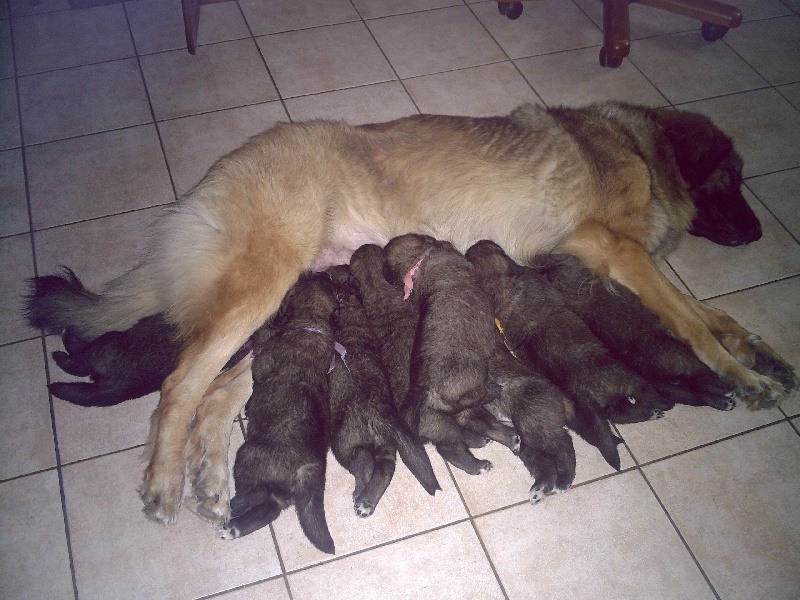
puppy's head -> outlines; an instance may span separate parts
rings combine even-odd
[[[695,113],[662,110],[658,113],[666,136],[673,150],[681,175],[687,184],[696,208],[696,214],[688,233],[706,238],[720,245],[735,246],[746,244],[760,239],[762,231],[759,221],[741,193],[743,160],[734,150],[732,141],[707,118]]]
[[[383,281],[384,255],[384,250],[379,246],[372,244],[364,244],[355,251],[351,258],[349,266],[351,275],[354,282],[359,288],[379,286]]]
[[[515,276],[521,267],[514,262],[503,250],[499,245],[492,241],[487,240],[483,240],[478,242],[468,249],[465,256],[469,262],[473,264],[477,277],[481,280],[495,276]]]
[[[272,328],[279,329],[294,319],[301,319],[324,322],[329,322],[337,304],[334,292],[334,283],[329,274],[325,272],[303,273],[296,283],[286,294],[278,310],[272,320]]]
[[[410,295],[414,280],[421,268],[423,259],[434,250],[439,243],[432,237],[420,234],[407,234],[392,239],[384,248],[385,261],[384,270],[384,277],[391,285],[402,285],[405,289],[405,299]]]

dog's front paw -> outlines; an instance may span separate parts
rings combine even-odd
[[[214,461],[202,460],[198,470],[191,469],[189,475],[192,479],[192,500],[187,506],[199,516],[216,525],[227,522],[231,514],[229,501],[227,465],[224,460],[221,464],[215,464]]]
[[[762,351],[765,344],[761,343],[760,345],[756,345],[755,358],[755,362],[752,369],[758,373],[765,376],[781,385],[786,395],[790,395],[800,387],[800,382],[792,366],[787,363],[771,349]]]
[[[737,386],[737,396],[743,400],[751,410],[769,409],[777,405],[785,398],[789,395],[789,391],[780,383],[766,376],[753,373],[752,381],[748,381],[747,384]]]

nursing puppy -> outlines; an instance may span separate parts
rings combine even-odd
[[[472,266],[448,243],[418,234],[408,234],[392,239],[385,247],[386,272],[389,279],[404,285],[404,297],[413,304],[420,316],[411,354],[409,391],[403,402],[402,411],[407,423],[424,439],[433,443],[441,455],[453,465],[472,474],[484,473],[491,468],[491,462],[476,459],[469,451],[455,416],[466,409],[478,408],[500,396],[500,387],[489,380],[488,365],[494,351],[494,326],[490,301],[474,279]]]
[[[366,312],[369,326],[379,343],[383,362],[389,375],[390,386],[395,404],[399,411],[408,393],[410,382],[411,354],[418,325],[418,312],[412,302],[404,298],[402,285],[389,283],[384,277],[385,261],[383,248],[367,243],[354,252],[349,267],[353,282],[357,287]],[[492,440],[505,444],[515,451],[519,451],[519,437],[513,429],[500,423],[489,413],[481,408],[464,409],[455,416],[456,422],[461,428],[461,434],[468,447],[480,447]]]
[[[371,515],[391,481],[395,468],[395,458],[398,451],[404,462],[429,494],[433,495],[440,488],[423,445],[415,439],[393,404],[387,376],[381,357],[379,345],[368,324],[368,319],[355,287],[350,281],[348,266],[336,266],[327,271],[334,282],[338,308],[333,320],[333,330],[338,354],[329,373],[330,390],[329,401],[330,409],[329,424],[331,447],[335,458],[355,477],[354,506],[357,516],[364,517]]]
[[[53,395],[80,406],[112,406],[133,398],[137,398],[159,390],[164,380],[177,364],[181,347],[176,338],[177,329],[166,322],[160,313],[144,318],[127,331],[115,331],[106,333],[90,342],[85,341],[69,330],[63,334],[64,351],[52,352],[53,359],[62,370],[71,375],[90,378],[91,382],[53,382],[48,387]]]
[[[655,314],[645,308],[631,291],[608,279],[603,280],[584,267],[574,256],[562,255],[538,255],[529,266],[542,275],[560,293],[568,308],[580,317],[616,358],[653,384],[662,396],[671,402],[698,406],[707,405],[720,410],[729,410],[734,407],[733,386],[724,382],[695,356],[688,346],[670,334]]]
[[[284,294],[305,270],[346,263],[354,250],[364,243],[383,244],[394,236],[411,232],[424,233],[449,241],[461,252],[480,239],[494,239],[516,262],[527,263],[535,254],[557,250],[578,256],[588,267],[627,286],[714,371],[735,384],[739,393],[755,406],[767,408],[798,387],[795,377],[787,386],[748,368],[764,360],[786,365],[772,349],[723,314],[682,295],[660,272],[655,263],[670,253],[688,229],[723,245],[748,243],[761,237],[760,225],[740,192],[742,162],[728,137],[700,114],[605,102],[582,108],[544,108],[526,105],[505,116],[483,118],[419,115],[380,124],[357,126],[322,121],[277,125],[217,162],[199,184],[156,222],[147,252],[135,268],[110,283],[100,295],[81,290],[67,280],[55,286],[34,279],[26,310],[31,324],[56,334],[70,328],[80,339],[92,340],[109,331],[127,329],[146,316],[163,313],[178,329],[182,349],[177,368],[163,382],[161,400],[151,422],[152,456],[145,471],[141,495],[152,520],[174,523],[180,507],[188,433],[205,392],[230,357],[276,311]]]
[[[237,451],[234,467],[236,494],[230,503],[231,519],[222,529],[223,539],[234,539],[250,533],[273,522],[283,509],[294,504],[302,530],[310,541],[323,552],[334,553],[334,543],[329,532],[324,511],[324,493],[327,450],[329,446],[326,426],[329,388],[327,372],[334,357],[334,342],[331,320],[336,304],[332,282],[326,273],[319,273],[301,278],[288,295],[273,325],[277,330],[262,328],[256,336],[252,368],[253,392],[245,408],[248,421],[246,441]]]

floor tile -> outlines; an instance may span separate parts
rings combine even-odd
[[[122,4],[113,4],[82,10],[65,10],[14,19],[15,56],[19,75],[23,75],[129,57],[135,54]]]
[[[0,213],[2,217],[0,221],[0,237],[21,233],[29,231],[29,224],[26,191],[24,170],[23,169],[22,153],[20,149],[14,149],[0,152]]]
[[[376,2],[373,0],[352,0],[353,4],[364,19],[368,19],[388,16],[405,13],[435,9],[462,4],[460,0],[384,0],[380,2]]]
[[[661,420],[618,426],[620,433],[634,457],[641,464],[694,448],[733,435],[775,422],[784,417],[776,407],[769,410],[751,411],[743,404],[730,411],[721,411],[707,407],[694,407],[679,405],[668,411]]]
[[[303,2],[285,2],[281,0],[240,0],[240,5],[254,36],[294,30],[330,25],[359,20],[359,16],[349,0],[307,0]]]
[[[0,372],[4,373],[0,387],[0,414],[5,416],[0,422],[0,480],[55,467],[56,460],[46,381],[42,361],[42,346],[39,338],[0,347]]]
[[[58,139],[151,122],[152,116],[136,59],[127,59],[61,70],[19,78],[19,90],[21,106],[23,133],[27,144],[46,142]]]
[[[0,484],[0,526],[4,534],[0,537],[0,595],[6,598],[47,598],[53,600],[71,600],[74,596],[57,472],[49,471]]]
[[[65,464],[142,445],[146,442],[149,430],[150,417],[157,405],[160,396],[157,391],[144,397],[127,401],[117,405],[108,407],[82,407],[54,397],[53,404],[61,463]],[[51,358],[53,351],[64,349],[59,336],[48,336],[46,340],[50,381],[55,382],[83,381],[85,378],[74,377],[63,372]],[[47,391],[43,382],[37,382],[37,390],[47,396]]]
[[[32,5],[30,0],[9,0],[10,6],[10,12],[11,16],[21,16],[29,14],[34,14],[69,9],[69,5],[68,0],[43,0]]]
[[[599,67],[597,57],[599,51],[598,47],[586,48],[520,59],[515,61],[525,77],[548,106],[569,105],[578,106],[601,101],[623,101],[657,107],[665,106],[669,103],[660,92],[627,60],[617,69],[604,69]]]
[[[796,568],[800,561],[800,498],[796,492],[800,483],[800,438],[788,424],[783,423],[646,467],[644,471],[664,505],[721,597],[727,600],[759,598],[791,598],[800,588],[800,571]]]
[[[213,163],[222,156],[230,152],[242,144],[250,137],[273,126],[276,122],[289,120],[285,111],[279,102],[270,102],[161,122],[158,125],[163,142],[164,150],[175,185],[177,195],[181,196],[198,183]]]
[[[795,83],[782,86],[776,88],[783,97],[784,97],[796,108],[800,109],[800,83]]]
[[[747,186],[796,239],[800,239],[800,211],[798,211],[797,198],[800,198],[800,168],[796,168],[746,180]]]
[[[176,525],[165,527],[146,521],[141,512],[141,503],[135,490],[141,477],[140,450],[132,450],[64,467],[63,473],[66,503],[78,590],[81,598],[188,598],[213,593],[276,575],[280,570],[277,554],[269,537],[252,535],[232,542],[219,539],[213,527],[183,509]]]
[[[157,120],[167,119],[278,99],[276,93],[257,48],[250,38],[199,47],[195,56],[180,50],[144,56],[140,59],[143,73]]]
[[[336,557],[378,545],[466,518],[467,514],[442,459],[429,449],[429,454],[438,480],[442,488],[434,497],[429,496],[399,459],[392,482],[382,498],[374,514],[365,519],[357,517],[354,511],[352,496],[354,481],[352,475],[341,467],[329,453],[327,464],[325,504],[326,517],[336,548]],[[283,512],[273,525],[276,537],[286,569],[290,571],[327,560],[332,557],[316,549],[305,537],[301,530],[294,510]]]
[[[155,125],[141,126],[33,146],[26,151],[30,186],[30,194],[34,228],[38,229],[171,202],[175,198]]]
[[[735,0],[734,5],[741,10],[744,23],[756,20],[791,14],[791,10],[787,6],[785,1],[777,0]]]
[[[800,16],[792,15],[784,17],[744,23],[738,28],[732,30],[725,36],[725,42],[737,52],[772,84],[794,83],[800,79]]]
[[[749,331],[758,335],[800,373],[800,303],[800,276],[713,299],[709,303],[727,313]],[[783,410],[792,415],[800,413],[800,393],[796,393],[781,405]]]
[[[717,245],[704,238],[687,236],[682,240],[678,249],[667,260],[696,297],[703,299],[732,292],[744,288],[765,283],[800,273],[800,247],[781,225],[749,191],[745,190],[745,195],[762,225],[762,239],[747,245],[736,247],[728,247]]]
[[[630,59],[658,89],[673,103],[681,103],[725,94],[729,94],[764,87],[768,84],[761,76],[724,43],[710,44],[695,32],[688,32],[636,41],[635,52]]]
[[[714,597],[697,566],[685,548],[641,475],[634,471],[594,483],[555,497],[536,506],[521,505],[476,519],[476,526],[510,599],[541,597],[554,598],[664,598],[667,590],[670,598],[698,599]]]
[[[28,291],[27,279],[34,276],[34,268],[31,247],[31,239],[29,233],[0,239],[0,263],[3,267],[0,271],[0,332],[0,344],[8,343],[31,337],[37,336],[38,332],[28,326],[22,314],[22,298]]]
[[[282,97],[286,98],[387,81],[395,79],[395,75],[364,24],[356,22],[272,35],[256,38]]]
[[[20,126],[17,97],[17,91],[14,78],[6,80],[0,80],[0,150],[20,146]]]
[[[539,103],[539,98],[510,61],[447,72],[410,79],[403,82],[422,113],[446,114],[476,116],[491,116],[507,114],[520,105],[526,103]]]
[[[387,121],[414,114],[418,112],[402,84],[396,81],[390,81],[371,85],[288,99],[284,102],[292,120],[296,122],[305,120],[316,119],[343,120],[351,124],[361,124]]]
[[[744,176],[748,177],[800,166],[800,146],[795,141],[800,138],[800,112],[774,90],[764,89],[690,103],[679,107],[683,109],[700,112],[711,118],[728,135],[734,140],[735,146],[744,159]]]
[[[796,13],[800,15],[800,0],[781,0],[784,5],[785,5]]]
[[[534,482],[531,476],[521,460],[500,444],[492,443],[484,448],[473,450],[474,454],[482,459],[490,460],[494,466],[492,470],[479,476],[471,476],[457,469],[451,469],[458,487],[471,515],[478,515],[529,500],[529,491]],[[577,485],[602,477],[614,474],[614,469],[608,465],[597,450],[573,433],[572,438],[576,453],[576,475],[573,485]],[[623,446],[619,446],[622,470],[635,466],[633,459]]]
[[[157,207],[68,225],[37,232],[35,238],[38,271],[39,275],[53,274],[62,264],[70,267],[88,289],[99,292],[106,283],[135,266],[146,245],[147,226],[162,212]]]
[[[143,54],[186,48],[185,30],[180,0],[133,0],[126,2],[125,6],[137,52]],[[202,4],[200,22],[196,44],[200,45],[249,37],[250,33],[246,23],[236,3],[230,2]]]
[[[289,600],[289,595],[284,578],[280,577],[264,583],[256,584],[226,593],[219,595],[220,600],[262,600],[267,598],[271,600]]]
[[[297,573],[289,575],[289,584],[294,598],[332,600],[358,598],[377,600],[387,598],[488,599],[504,597],[472,526],[468,523],[461,523],[382,547],[368,553],[350,557]]]
[[[566,3],[559,0],[541,0],[528,3],[518,20],[510,20],[498,13],[496,2],[484,2],[471,5],[472,9],[497,42],[512,59],[591,46],[599,47],[603,41],[602,31],[578,8],[571,2]],[[599,67],[596,57],[592,62]]]
[[[14,77],[15,73],[10,30],[10,21],[4,20],[0,22],[0,79],[2,79]]]
[[[697,20],[681,15],[634,3],[629,7],[631,40],[637,40],[655,36],[694,30],[699,37],[700,24]],[[603,7],[602,2],[595,0],[573,0],[593,20],[596,25],[602,29],[603,21]],[[631,44],[631,56],[636,52],[637,44]]]
[[[506,56],[467,7],[458,6],[422,12],[395,16],[369,21],[367,24],[399,76],[405,78],[474,66],[505,60]]]

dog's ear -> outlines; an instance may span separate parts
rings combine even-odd
[[[665,137],[672,149],[682,177],[691,187],[702,185],[718,167],[720,162],[733,152],[733,144],[730,138],[714,125],[712,121],[704,116],[696,113],[666,109],[656,111],[658,121],[662,125]]]

